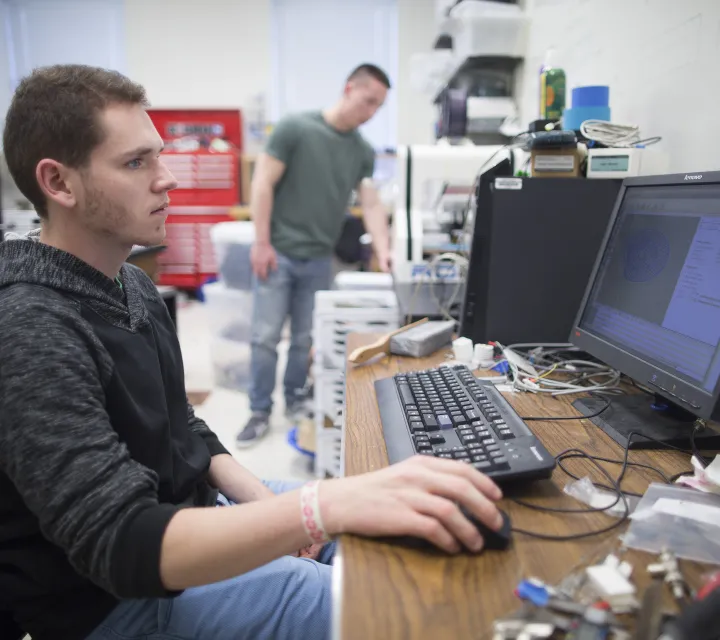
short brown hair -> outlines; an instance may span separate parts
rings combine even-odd
[[[388,75],[383,70],[377,66],[369,63],[364,63],[355,68],[348,77],[347,81],[349,82],[358,78],[365,76],[371,77],[383,84],[386,88],[391,89],[391,84]]]
[[[144,88],[118,72],[84,65],[56,65],[36,69],[19,83],[7,112],[3,138],[4,152],[9,170],[17,186],[42,217],[47,216],[47,203],[36,179],[36,168],[41,159],[50,158],[72,168],[82,168],[88,165],[91,153],[105,138],[97,116],[102,110],[113,104],[137,104],[147,107],[148,103]]]

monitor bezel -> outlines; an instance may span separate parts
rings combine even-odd
[[[569,341],[577,347],[597,358],[661,396],[703,419],[720,420],[720,380],[712,393],[696,386],[624,349],[582,328],[581,323],[595,282],[613,231],[628,188],[644,186],[684,186],[716,184],[720,186],[720,171],[688,173],[628,178],[624,180],[619,192],[584,295],[574,323]]]

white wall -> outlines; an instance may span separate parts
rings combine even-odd
[[[154,107],[176,107],[241,108],[259,93],[267,94],[270,88],[271,59],[270,20],[270,0],[126,0],[126,50],[128,75],[145,86]]]
[[[243,107],[258,93],[269,94],[272,88],[270,0],[172,0],[172,10],[168,10],[169,0],[126,0],[126,54],[128,75],[146,86],[151,102],[158,107]],[[434,0],[398,0],[398,75],[394,83],[398,108],[397,136],[399,144],[432,142],[435,112],[427,99],[415,93],[409,85],[409,60],[412,53],[429,50],[435,40]]]
[[[277,119],[286,114],[301,111],[321,109],[337,101],[348,73],[359,64],[365,62],[375,64],[387,72],[393,83],[397,79],[398,23],[397,0],[271,0],[272,10],[273,87],[271,117]],[[384,105],[372,119],[361,128],[362,134],[377,149],[395,146],[397,137],[397,91],[391,91]]]
[[[128,75],[146,86],[150,100],[155,107],[212,107],[243,108],[259,93],[269,95],[272,86],[271,0],[125,0],[125,70]],[[393,85],[398,107],[397,134],[399,144],[432,142],[435,111],[427,98],[414,92],[409,83],[409,64],[412,53],[430,50],[435,38],[435,0],[398,0],[398,73]],[[0,46],[0,110],[5,111],[4,93],[9,92],[9,79],[5,78],[8,66],[5,62],[7,46]],[[0,34],[0,45],[4,44],[4,34]]]
[[[555,64],[566,69],[569,107],[571,87],[596,84],[609,84],[613,122],[639,124],[643,137],[659,135],[664,138],[659,147],[669,153],[673,172],[720,170],[720,132],[717,125],[720,112],[720,72],[717,67],[720,56],[720,0],[527,0],[532,22],[523,82],[521,108],[524,122],[536,119],[538,112],[538,70],[548,47],[556,47]]]
[[[398,56],[398,77],[395,84],[398,103],[398,124],[397,128],[398,144],[430,144],[434,142],[434,123],[436,116],[436,110],[428,97],[414,91],[410,85],[410,61],[412,54],[431,50],[437,35],[435,0],[397,0],[398,4],[399,51]]]

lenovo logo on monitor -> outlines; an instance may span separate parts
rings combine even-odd
[[[703,178],[702,174],[697,174],[693,175],[687,174],[689,175],[685,175],[684,180],[689,181],[687,180],[697,181],[695,180],[700,180]]]

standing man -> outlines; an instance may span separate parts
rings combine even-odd
[[[250,392],[251,418],[236,438],[238,447],[250,446],[268,432],[277,365],[277,348],[285,320],[289,315],[291,322],[291,340],[284,380],[286,416],[293,418],[301,406],[300,394],[305,385],[308,371],[315,292],[330,288],[332,253],[339,238],[352,190],[358,189],[366,228],[371,235],[379,266],[384,271],[389,271],[390,255],[386,212],[372,183],[375,150],[361,137],[358,127],[370,120],[385,101],[390,85],[387,75],[375,65],[363,64],[355,69],[348,78],[341,99],[328,110],[288,116],[279,122],[257,162],[252,184],[251,210],[256,230],[256,240],[251,251],[251,262],[255,277]]]

